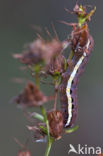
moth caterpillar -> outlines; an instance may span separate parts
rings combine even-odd
[[[91,17],[95,11],[96,9],[96,7],[88,13],[87,14],[87,10],[86,6],[78,5],[78,0],[77,0],[76,4],[72,12],[67,9],[65,10],[68,12],[70,12],[76,14],[78,19],[78,23],[69,23],[62,21],[64,24],[73,26],[73,30],[68,41],[70,44],[71,48],[71,52],[69,57],[67,61],[68,65],[67,70],[66,72],[62,74],[62,78],[61,83],[59,87],[60,95],[61,108],[62,110],[64,123],[64,127],[70,127],[74,124],[77,117],[77,87],[80,75],[83,73],[85,66],[87,63],[93,47],[94,43],[92,36],[89,33],[88,25],[88,21],[90,21]]]
[[[67,70],[62,76],[62,80],[60,86],[60,96],[61,106],[63,114],[64,120],[64,127],[69,127],[73,126],[74,123],[77,117],[77,87],[78,81],[80,76],[84,70],[86,64],[87,64],[89,56],[90,56],[94,44],[93,42],[93,38],[90,36],[87,24],[85,24],[80,28],[82,29],[76,29],[75,31],[73,30],[72,34],[71,43],[71,47],[74,52],[74,53],[71,60],[69,58],[68,61],[68,66]]]

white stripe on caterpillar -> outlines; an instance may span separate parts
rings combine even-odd
[[[78,61],[74,68],[73,72],[72,72],[70,77],[67,83],[66,93],[68,100],[68,117],[67,122],[65,126],[65,127],[69,126],[70,123],[72,118],[72,100],[70,92],[71,88],[71,86],[73,79],[74,79],[77,72],[77,71],[82,63],[86,55],[86,53],[85,51]],[[87,50],[89,48],[90,40],[89,39],[86,46]]]

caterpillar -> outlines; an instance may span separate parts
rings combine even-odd
[[[81,75],[84,70],[85,66],[87,63],[93,47],[94,43],[92,36],[89,33],[88,26],[89,25],[85,24],[80,28],[75,28],[77,29],[73,30],[71,38],[71,48],[73,52],[72,60],[68,59],[68,65],[67,70],[66,72],[62,74],[62,78],[61,83],[59,88],[60,94],[61,109],[62,109],[64,123],[64,127],[72,127],[75,122],[75,121],[77,117],[78,112],[77,105],[77,87],[80,75]]]

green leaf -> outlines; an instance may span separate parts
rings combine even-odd
[[[45,127],[41,125],[40,127],[43,132],[47,135],[48,132],[46,127]]]
[[[44,122],[44,118],[41,114],[34,112],[32,113],[32,117],[33,117],[43,122]]]

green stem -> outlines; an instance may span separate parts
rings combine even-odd
[[[48,141],[46,149],[45,156],[49,156],[50,151],[52,144],[54,140],[51,136],[50,138],[49,125],[49,123],[47,117],[47,115],[43,106],[40,106],[41,111],[44,118],[44,121],[46,125],[47,131]]]
[[[44,118],[44,122],[45,122],[47,129],[48,134],[47,132],[48,137],[48,140],[50,140],[49,125],[47,117],[45,110],[43,106],[40,106],[41,111]]]
[[[55,90],[54,101],[54,110],[56,111],[57,99],[57,90]]]
[[[40,108],[44,121],[46,125],[46,130],[44,128],[45,132],[47,130],[47,134],[48,140],[47,146],[45,154],[45,156],[49,156],[50,151],[52,144],[54,140],[51,136],[50,138],[49,125],[49,124],[46,112],[43,106],[40,106]],[[36,85],[40,90],[40,86],[39,77],[38,66],[36,66],[35,71],[35,79]],[[37,116],[38,118],[38,114],[36,114]],[[40,116],[39,117],[40,119]]]
[[[35,82],[37,87],[40,88],[39,77],[38,71],[36,74],[35,72]]]
[[[45,156],[49,156],[51,148],[52,145],[54,140],[51,138],[48,142],[45,154]]]
[[[38,88],[39,90],[40,88],[39,76],[40,66],[41,65],[36,64],[33,68],[35,75],[35,81],[36,85]]]

